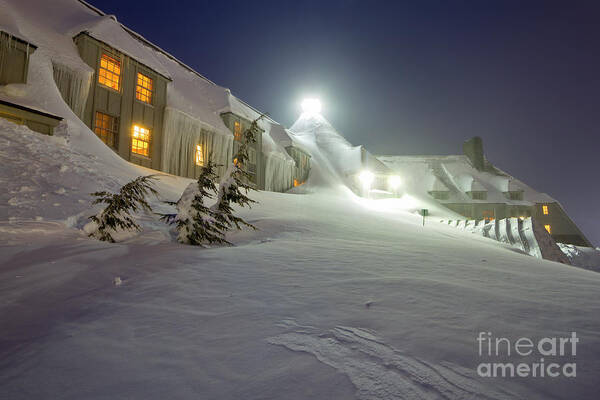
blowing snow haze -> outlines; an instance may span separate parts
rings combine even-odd
[[[462,2],[401,4],[346,1],[316,2],[87,2],[80,0],[0,0],[0,289],[0,397],[10,399],[358,399],[597,399],[600,363],[600,259],[595,202],[598,196],[596,114],[598,56],[592,40],[598,37],[594,4]]]

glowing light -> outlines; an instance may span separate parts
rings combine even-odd
[[[390,188],[390,189],[395,190],[401,185],[401,180],[399,176],[393,175],[395,176],[390,176],[388,179],[388,184]]]
[[[204,163],[204,155],[202,147],[202,145],[198,144],[197,146],[196,144],[195,157],[195,164],[198,166],[202,166]]]
[[[310,99],[304,99],[301,105],[304,112],[310,114],[319,114],[321,111],[321,104],[320,100],[312,98],[313,99],[309,98]]]
[[[364,188],[369,189],[374,180],[374,174],[371,172],[367,170],[363,171],[359,174],[359,179]]]

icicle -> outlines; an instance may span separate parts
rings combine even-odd
[[[68,66],[53,62],[53,74],[55,82],[64,100],[78,117],[82,120],[87,99],[92,81],[92,72],[76,70]]]
[[[293,186],[294,172],[294,162],[274,152],[271,152],[265,155],[265,190],[269,191],[284,192],[288,190]]]
[[[161,170],[173,174],[187,177],[195,178],[198,170],[195,164],[195,150],[197,145],[201,145],[204,152],[205,159],[210,155],[214,162],[221,165],[217,170],[218,176],[223,176],[228,165],[231,161],[233,146],[233,137],[216,133],[211,126],[180,111],[166,106],[164,116],[163,129],[162,158]]]

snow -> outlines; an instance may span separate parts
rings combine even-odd
[[[103,397],[180,398],[398,398],[594,398],[597,387],[596,371],[600,368],[600,323],[597,319],[600,274],[526,256],[505,245],[429,221],[422,227],[422,218],[414,213],[426,201],[407,192],[401,199],[372,200],[360,198],[329,179],[337,174],[326,164],[319,145],[306,140],[308,133],[299,132],[315,161],[315,170],[300,194],[253,192],[250,197],[260,202],[250,210],[240,210],[241,215],[260,229],[227,235],[236,246],[206,249],[174,243],[168,227],[147,214],[138,216],[144,232],[122,243],[109,244],[92,240],[80,229],[92,213],[89,192],[102,189],[114,190],[133,177],[151,172],[123,161],[98,143],[92,131],[71,121],[63,122],[56,137],[43,136],[0,119],[1,182],[7,189],[0,207],[0,324],[4,327],[1,345],[0,384],[10,399],[60,397],[66,399]],[[478,361],[475,338],[479,330],[529,337],[556,336],[575,330],[581,338],[577,380],[524,378],[518,380],[479,378],[474,372]],[[176,201],[191,180],[164,175],[158,184],[161,199]],[[155,211],[173,211],[156,199],[150,199]],[[434,216],[445,213],[431,202]]]
[[[440,222],[460,229],[511,245],[517,249],[525,253],[535,257],[567,264],[572,264],[544,227],[531,217],[527,218],[506,218],[492,221],[476,220],[442,220]]]
[[[557,244],[568,258],[572,265],[595,271],[600,272],[600,248],[582,247],[569,244],[557,243]]]
[[[139,216],[144,232],[127,242],[111,245],[90,239],[78,228],[92,212],[87,193],[103,188],[114,189],[132,177],[149,171],[122,161],[118,166],[110,151],[93,146],[93,133],[78,126],[50,138],[5,121],[0,121],[2,169],[2,181],[20,205],[2,207],[0,273],[2,339],[0,384],[10,399],[59,397],[226,398],[381,398],[424,397],[432,393],[449,398],[479,397],[481,393],[490,398],[587,398],[594,397],[597,371],[600,366],[598,286],[599,274],[521,255],[500,244],[435,223],[422,224],[421,217],[410,213],[421,205],[419,199],[390,202],[357,198],[349,190],[306,184],[306,194],[252,193],[259,204],[240,213],[260,230],[238,232],[228,236],[236,247],[204,249],[174,243],[162,225],[149,216]],[[580,374],[576,381],[528,379],[499,381],[474,376],[476,331],[509,332],[519,336],[553,335],[576,330],[581,336],[581,350],[577,357]],[[191,180],[163,175],[159,183],[161,198],[175,200]],[[315,161],[324,159],[318,146],[311,147]],[[55,199],[48,196],[59,196],[63,207],[48,207]],[[71,136],[80,138],[74,147]]]
[[[240,215],[259,229],[233,232],[226,237],[234,247],[202,248],[175,243],[168,226],[149,213],[136,216],[143,231],[116,245],[88,238],[82,228],[101,206],[92,207],[89,193],[100,190],[114,191],[135,177],[157,172],[125,162],[97,138],[67,106],[53,80],[53,66],[57,57],[74,67],[76,51],[65,35],[41,35],[50,23],[58,33],[97,17],[78,6],[65,14],[65,6],[79,3],[59,1],[61,11],[36,1],[39,12],[17,26],[41,47],[32,55],[29,84],[3,86],[1,95],[64,117],[54,136],[44,136],[0,118],[0,327],[0,385],[3,399],[54,398],[69,399],[132,398],[155,399],[324,398],[390,399],[405,398],[592,399],[597,397],[600,364],[599,273],[527,256],[509,246],[435,222],[458,217],[429,198],[419,180],[433,184],[427,161],[403,165],[401,198],[378,200],[357,197],[346,185],[348,175],[361,167],[361,149],[348,143],[323,116],[301,117],[287,134],[311,154],[312,169],[308,182],[288,193],[250,192],[250,197],[259,202],[250,209],[237,209]],[[476,337],[481,330],[511,337],[551,337],[578,333],[577,378],[480,378],[475,373],[479,358]],[[168,104],[193,118],[229,138],[217,112],[231,100],[226,91],[188,71],[188,76],[164,62],[174,80]],[[161,173],[157,181],[158,197],[148,199],[155,212],[175,212],[164,200],[176,201],[192,180]],[[30,0],[10,3],[17,17],[34,3]],[[425,222],[416,212],[424,207],[431,211]],[[465,169],[487,187],[487,180]]]

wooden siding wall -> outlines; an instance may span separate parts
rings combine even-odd
[[[0,32],[0,85],[4,85],[12,83],[27,83],[29,56],[36,48],[24,42],[11,36],[4,32]]]
[[[96,71],[84,112],[84,123],[93,130],[97,111],[119,118],[119,129],[116,150],[120,156],[127,160],[149,168],[160,170],[161,162],[161,151],[163,120],[164,110],[166,103],[168,80],[162,76],[138,62],[86,34],[81,34],[74,39],[83,60]],[[121,61],[121,86],[119,92],[98,83],[98,72],[101,58],[103,53]],[[131,153],[131,134],[134,123],[149,129],[151,134],[149,157]],[[136,99],[135,92],[138,71],[153,79],[153,85],[152,104],[146,104]]]

